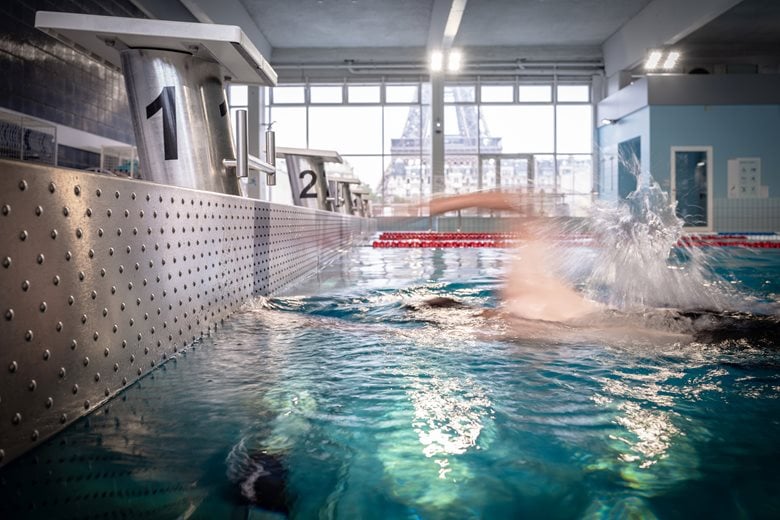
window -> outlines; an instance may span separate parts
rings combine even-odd
[[[312,104],[317,103],[342,103],[343,99],[343,90],[341,86],[310,86],[310,101]]]
[[[229,94],[229,103],[231,107],[244,107],[248,106],[248,87],[245,85],[230,85],[228,90]]]
[[[380,85],[355,86],[351,85],[347,87],[347,99],[349,103],[380,103]]]
[[[385,99],[386,103],[419,103],[419,89],[417,85],[387,85],[385,88]]]
[[[277,104],[301,104],[305,102],[305,91],[303,86],[278,86],[271,89],[272,103]]]
[[[554,152],[553,105],[489,105],[481,107],[480,133],[481,145],[481,153],[550,153]]]
[[[592,132],[593,122],[592,107],[589,105],[559,105],[556,110],[556,115],[557,151],[560,153],[592,153]]]
[[[559,103],[566,102],[590,102],[590,89],[588,85],[559,85],[557,88],[557,100]]]
[[[481,103],[490,103],[497,102],[510,103],[514,101],[514,85],[483,85],[480,89]]]
[[[382,154],[382,106],[362,107],[337,106],[339,107],[309,107],[309,147],[316,149],[336,150],[341,154]]]
[[[476,87],[472,85],[446,85],[444,88],[444,103],[454,103],[475,102],[476,98]]]
[[[535,102],[548,103],[552,101],[551,88],[549,85],[520,85],[518,91],[518,100],[522,103],[530,103]]]

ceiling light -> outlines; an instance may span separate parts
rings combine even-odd
[[[443,56],[442,52],[437,50],[432,52],[430,56],[430,70],[436,72],[442,70],[443,62]]]
[[[662,66],[663,70],[672,70],[675,66],[680,56],[680,53],[675,51],[670,51],[665,60]]]
[[[650,52],[644,65],[645,69],[650,70],[656,69],[661,60],[663,53],[659,50],[654,50]]]
[[[452,72],[456,72],[460,70],[461,66],[462,58],[462,53],[458,50],[450,50],[448,57],[448,71]]]
[[[604,118],[599,122],[604,126],[611,125],[612,125],[616,123],[618,121],[614,119]]]

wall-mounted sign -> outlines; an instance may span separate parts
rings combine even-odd
[[[749,158],[737,158],[728,160],[728,198],[769,198],[768,187],[761,184],[761,159],[756,157]]]

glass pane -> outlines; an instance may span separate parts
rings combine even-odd
[[[381,156],[343,156],[344,161],[352,168],[353,174],[356,177],[363,183],[368,186],[373,193],[381,193],[383,174],[383,160]]]
[[[424,126],[421,117],[421,110],[419,104],[410,106],[396,106],[384,108],[384,146],[383,153],[395,155],[419,155],[421,151],[421,130]]]
[[[592,137],[593,125],[592,105],[563,105],[557,107],[557,123],[556,127],[557,135],[557,151],[560,153],[591,153],[593,149]]]
[[[395,155],[385,159],[384,193],[386,202],[392,204],[418,204],[427,200],[430,194],[430,173],[426,166],[419,156],[405,156]]]
[[[348,86],[348,103],[380,103],[380,85],[366,85],[364,86]]]
[[[675,151],[674,157],[675,187],[677,205],[676,209],[678,217],[682,218],[685,226],[698,227],[708,227],[707,202],[708,166],[707,161],[707,151]]]
[[[447,105],[443,108],[445,117],[444,126],[445,135],[444,139],[445,155],[453,155],[474,154],[478,153],[478,131],[479,127],[477,106],[473,105]]]
[[[554,113],[552,105],[525,106],[519,105],[482,105],[481,109],[480,132],[481,145],[480,149],[482,153],[552,153],[554,149],[554,128],[553,121]]]
[[[387,103],[415,103],[419,102],[418,85],[387,85],[385,88],[385,97]]]
[[[482,166],[482,184],[481,189],[491,189],[496,188],[497,184],[496,171],[496,166],[497,162],[495,158],[482,159],[481,168]]]
[[[551,91],[551,86],[547,85],[520,85],[518,94],[520,102],[539,102],[548,103],[552,101]]]
[[[592,200],[593,174],[592,155],[558,155],[559,192],[563,195],[556,208],[556,215],[565,216],[586,216],[591,205]]]
[[[588,102],[590,99],[590,89],[588,85],[559,85],[557,88],[557,102]]]
[[[382,154],[382,107],[356,107],[341,106],[337,107],[309,107],[309,144],[311,148],[319,149],[334,150],[342,154]]]
[[[341,86],[310,86],[310,103],[342,103],[343,99],[342,98],[343,91]]]
[[[532,184],[534,192],[539,193],[549,193],[554,192],[556,188],[555,175],[555,167],[554,156],[550,155],[534,155],[535,160]]]
[[[277,104],[305,103],[304,86],[285,86],[281,87],[277,86],[272,88],[272,102]]]
[[[447,103],[474,102],[476,98],[475,92],[476,92],[475,86],[471,85],[446,85],[444,88],[444,102]]]
[[[231,107],[244,107],[248,105],[248,87],[245,85],[229,85],[229,102]]]
[[[276,145],[283,147],[307,148],[306,129],[306,107],[284,107],[272,106],[270,112],[270,120],[274,122],[273,128],[276,134]]]
[[[485,85],[480,88],[481,102],[500,102],[509,103],[513,102],[514,88],[512,85]]]
[[[478,188],[478,160],[477,156],[455,156],[447,155],[445,158],[445,193],[455,194],[475,192]]]
[[[529,187],[528,179],[529,167],[529,160],[526,158],[500,158],[499,163],[500,187],[506,189],[516,190],[520,189],[525,190]]]

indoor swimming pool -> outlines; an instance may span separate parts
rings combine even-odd
[[[591,335],[557,334],[553,328],[530,336],[490,311],[499,306],[497,294],[510,252],[500,249],[374,249],[361,246],[284,296],[254,300],[220,330],[137,382],[113,400],[4,469],[0,476],[0,515],[4,518],[689,518],[770,518],[780,516],[780,446],[780,353],[772,320],[740,336],[712,342],[622,338],[598,341]],[[744,296],[745,306],[765,307],[780,292],[780,253],[724,247],[708,264]],[[458,303],[435,308],[422,303],[433,297],[449,297]]]

